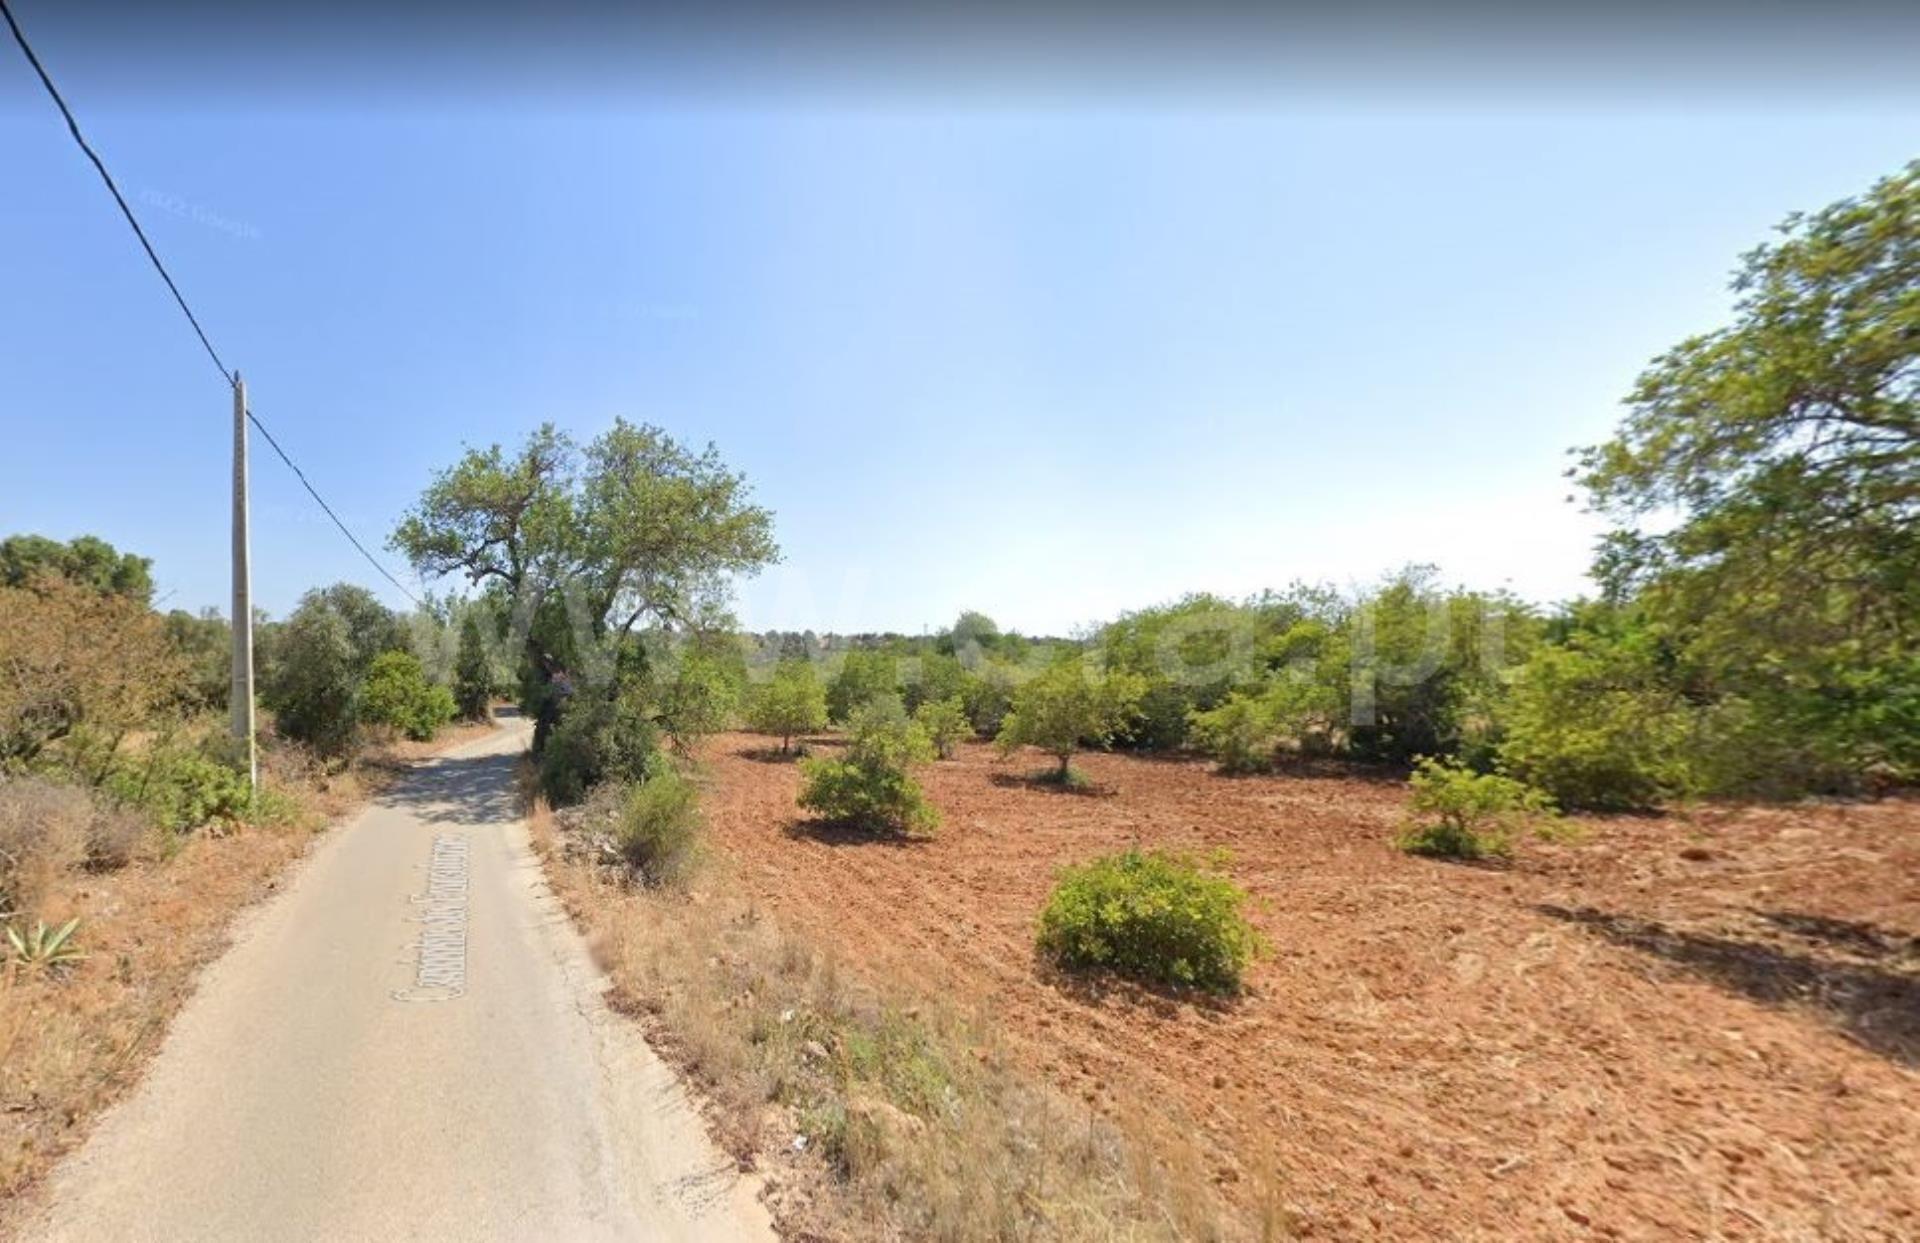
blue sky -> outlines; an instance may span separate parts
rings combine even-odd
[[[1300,578],[1362,583],[1406,561],[1435,561],[1451,579],[1550,601],[1580,592],[1595,522],[1566,501],[1565,449],[1604,436],[1635,373],[1656,351],[1726,319],[1728,271],[1782,216],[1858,191],[1914,154],[1920,107],[1863,101],[1825,109],[1508,100],[1364,103],[1341,97],[1123,107],[1110,97],[1001,103],[609,97],[450,105],[310,95],[244,108],[207,100],[143,101],[82,60],[63,69],[51,39],[41,50],[224,355],[247,375],[254,407],[364,540],[378,545],[430,475],[468,444],[514,442],[545,418],[588,438],[622,414],[719,447],[775,512],[786,562],[740,591],[747,626],[920,631],[973,606],[1028,632],[1058,632],[1193,589],[1237,595]],[[229,402],[211,366],[22,64],[0,56],[1,269],[0,528],[65,536],[90,532],[151,557],[168,607],[225,602]],[[278,615],[307,587],[342,578],[384,588],[261,445],[255,447],[255,596]]]

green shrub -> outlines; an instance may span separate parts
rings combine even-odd
[[[1505,769],[1548,792],[1563,806],[1602,809],[1646,808],[1689,794],[1701,784],[1692,752],[1702,717],[1682,697],[1664,685],[1650,653],[1634,642],[1584,634],[1566,647],[1541,647],[1522,667],[1499,713],[1504,731],[1496,752]]]
[[[662,765],[651,777],[636,785],[609,785],[601,788],[611,792],[614,845],[624,863],[650,885],[678,884],[687,878],[699,861],[700,829],[696,786],[671,765]]]
[[[1552,820],[1557,810],[1547,793],[1503,775],[1476,773],[1462,765],[1422,756],[1411,779],[1413,813],[1433,816],[1431,820],[1410,823],[1398,837],[1398,845],[1407,852],[1463,859],[1510,856],[1513,834],[1527,823]]]
[[[390,726],[416,741],[428,741],[456,714],[457,706],[452,691],[429,681],[419,660],[411,652],[389,651],[375,657],[365,680],[361,698],[361,718],[367,722]]]
[[[1189,690],[1163,678],[1148,678],[1138,703],[1136,713],[1114,736],[1114,745],[1125,749],[1147,751],[1174,751],[1187,744],[1191,732],[1194,699]]]
[[[939,757],[943,759],[951,758],[960,742],[972,733],[960,698],[954,697],[941,700],[929,700],[921,703],[914,713],[914,719],[926,733]]]
[[[811,663],[803,658],[781,661],[768,682],[755,688],[750,696],[748,716],[752,728],[759,732],[779,736],[783,753],[789,750],[793,736],[822,728],[828,722],[825,692]]]
[[[604,781],[643,783],[660,768],[658,732],[637,691],[629,690],[613,697],[601,692],[579,695],[569,702],[540,756],[538,777],[541,791],[553,806],[568,806],[582,801],[594,786]]]
[[[116,767],[108,776],[104,787],[121,802],[141,809],[163,828],[176,832],[190,831],[218,821],[240,823],[250,820],[252,798],[246,775],[218,757],[191,746],[157,743],[138,761]]]
[[[904,699],[909,711],[917,711],[922,704],[949,699],[958,699],[964,702],[972,677],[958,658],[952,655],[933,652],[919,657],[915,674],[905,687]]]
[[[1063,967],[1102,970],[1155,983],[1189,986],[1220,992],[1235,991],[1249,962],[1264,949],[1264,941],[1244,916],[1245,891],[1188,855],[1131,850],[1064,870],[1040,917],[1038,947],[1042,954]]]
[[[871,829],[893,829],[906,832],[929,831],[938,823],[937,811],[926,802],[921,788],[911,773],[912,768],[933,758],[933,745],[920,725],[905,718],[896,703],[857,710],[851,723],[852,737],[845,758],[803,760],[803,786],[798,798],[800,805],[827,819]]]
[[[418,705],[414,728],[409,731],[409,737],[421,741],[429,739],[444,725],[453,720],[458,712],[458,705],[450,688],[429,682],[426,698]],[[426,721],[432,721],[432,727],[423,734],[419,732]]]
[[[1261,696],[1237,691],[1224,703],[1209,711],[1191,713],[1191,731],[1193,740],[1200,749],[1214,759],[1222,772],[1238,774],[1262,771],[1270,767],[1279,739],[1276,721],[1268,704]]]
[[[1016,680],[1011,670],[1001,664],[989,663],[970,675],[963,685],[962,697],[967,716],[976,734],[985,737],[992,737],[998,734],[1011,710]]]
[[[291,827],[302,823],[310,814],[309,808],[297,796],[285,789],[269,783],[264,773],[249,812],[250,823],[256,826],[271,827]]]

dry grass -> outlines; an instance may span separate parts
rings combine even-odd
[[[343,771],[328,771],[296,750],[263,751],[262,781],[284,813],[271,825],[222,834],[146,835],[129,851],[125,866],[109,871],[67,868],[37,880],[34,911],[50,924],[80,918],[77,942],[87,957],[69,969],[50,973],[0,965],[0,1203],[15,1204],[58,1158],[85,1138],[91,1120],[135,1083],[173,1016],[191,993],[199,969],[224,950],[231,921],[242,909],[278,887],[279,877],[328,823],[362,804],[402,770],[406,758],[459,745],[489,730],[485,725],[449,730],[434,742],[372,752]],[[10,1215],[0,1210],[0,1237]]]
[[[1018,1075],[983,1019],[933,1002],[938,980],[883,993],[840,972],[832,958],[782,930],[731,883],[725,860],[716,860],[682,890],[633,886],[537,803],[532,812],[533,836],[554,886],[614,982],[613,1004],[645,1023],[650,1041],[699,1087],[714,1136],[737,1160],[768,1178],[767,1200],[784,1234],[794,1238],[986,1240],[1202,1239],[1223,1237],[1222,1216],[1197,1154],[1177,1130],[1141,1118],[1109,1120]],[[1276,1217],[1259,1225],[1236,1224],[1234,1237],[1283,1237]]]

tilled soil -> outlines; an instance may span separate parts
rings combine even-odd
[[[756,897],[872,979],[980,1008],[1018,1060],[1106,1114],[1151,1117],[1237,1208],[1277,1199],[1294,1233],[1317,1237],[1910,1239],[1920,1237],[1920,800],[1582,819],[1583,842],[1522,844],[1511,867],[1463,866],[1401,855],[1389,842],[1405,811],[1404,782],[1331,771],[1223,778],[1201,763],[1091,754],[1078,761],[1097,788],[1073,794],[1030,784],[1037,754],[1004,761],[975,745],[923,776],[944,823],[933,841],[878,839],[816,829],[793,804],[800,774],[756,736],[733,734],[707,745],[709,826]],[[1275,945],[1241,997],[1224,1003],[1059,977],[1034,960],[1033,923],[1059,867],[1133,844],[1227,851],[1229,873],[1259,900],[1252,918]]]

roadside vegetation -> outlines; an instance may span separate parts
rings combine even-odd
[[[262,716],[258,790],[249,788],[243,756],[226,732],[230,631],[219,615],[154,611],[149,562],[99,540],[16,536],[0,541],[0,1004],[0,1197],[17,1192],[82,1135],[90,1118],[133,1080],[236,911],[265,891],[327,821],[357,803],[395,771],[395,760],[434,740],[455,710],[436,639],[451,626],[453,606],[435,605],[413,617],[395,615],[361,589],[341,585],[310,593],[287,620],[259,625],[256,644]]]

